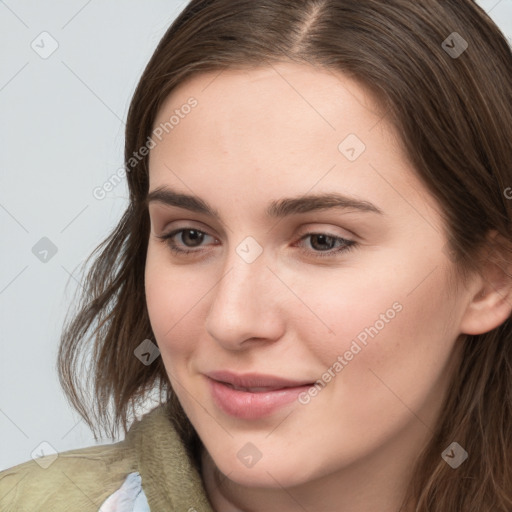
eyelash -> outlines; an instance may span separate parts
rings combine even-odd
[[[357,242],[340,237],[328,234],[328,233],[310,232],[303,235],[298,241],[301,241],[315,235],[324,235],[335,240],[335,242],[341,242],[345,245],[336,249],[331,249],[327,251],[312,251],[317,254],[313,257],[323,258],[328,257],[332,257],[336,254],[347,252],[355,248]],[[204,232],[194,228],[181,228],[164,235],[156,236],[174,253],[180,255],[184,255],[201,252],[200,250],[188,249],[179,249],[172,240],[173,237],[178,234],[187,231],[195,231],[200,234],[211,236]],[[301,249],[301,252],[312,252],[309,250],[305,249]]]

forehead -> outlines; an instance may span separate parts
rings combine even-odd
[[[247,198],[305,194],[310,190],[317,192],[336,190],[367,198],[384,209],[393,206],[406,195],[422,194],[419,202],[432,201],[414,174],[393,126],[388,123],[385,112],[368,89],[342,73],[299,64],[280,63],[260,68],[209,72],[193,76],[175,88],[162,105],[155,119],[153,129],[163,126],[174,116],[173,129],[164,130],[161,139],[150,152],[150,190],[165,184],[206,197],[213,192],[212,187],[224,190],[228,198],[230,189]],[[192,97],[196,103],[193,108],[185,108]]]
[[[393,131],[387,127],[379,132],[385,114],[371,95],[363,86],[340,73],[307,65],[291,63],[276,63],[269,66],[242,70],[230,69],[194,75],[174,89],[161,106],[154,121],[153,130],[159,130],[161,135],[156,148],[151,153],[150,160],[158,160],[163,154],[177,161],[186,155],[188,162],[201,156],[217,161],[235,158],[249,165],[263,167],[276,165],[279,159],[287,166],[293,166],[316,155],[336,160],[343,156],[340,152],[340,145],[344,140],[357,145],[354,150],[359,153],[369,145],[385,145],[390,152],[396,145]],[[195,107],[189,107],[192,98]]]
[[[296,107],[286,113],[292,118],[294,112],[305,114],[306,108],[313,111],[320,120],[324,121],[324,128],[335,129],[336,120],[328,119],[320,110],[326,107],[343,106],[348,112],[353,103],[358,104],[361,109],[352,109],[353,115],[360,110],[376,121],[382,118],[385,112],[369,89],[363,84],[336,70],[317,67],[311,65],[286,62],[279,62],[264,66],[241,69],[229,69],[210,71],[193,75],[178,85],[164,101],[155,119],[155,125],[166,121],[168,113],[185,104],[190,96],[197,98],[199,103],[199,109],[206,107],[211,111],[218,106],[227,117],[237,107],[236,113],[241,116],[246,112],[255,113],[259,112],[268,117],[280,106]],[[269,110],[262,110],[266,105]]]

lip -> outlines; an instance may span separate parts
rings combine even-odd
[[[314,384],[312,381],[302,380],[297,380],[285,379],[281,377],[265,374],[254,373],[238,374],[228,371],[214,371],[204,374],[208,377],[214,380],[230,384],[237,387],[243,387],[247,388],[258,387],[266,387],[273,390],[285,388],[297,387]]]
[[[315,383],[308,381],[291,380],[276,376],[253,373],[240,375],[227,371],[216,371],[205,374],[207,379],[214,402],[221,410],[230,415],[242,419],[255,419],[270,415],[279,408],[296,400],[299,394],[305,391]],[[249,388],[244,390],[232,387]]]

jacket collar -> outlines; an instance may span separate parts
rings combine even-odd
[[[134,422],[125,437],[124,443],[134,448],[136,454],[138,470],[142,478],[142,487],[146,495],[151,511],[185,512],[189,511],[206,512],[214,512],[208,499],[201,476],[191,456],[172,421],[169,412],[168,404],[164,403],[143,416],[141,420]]]

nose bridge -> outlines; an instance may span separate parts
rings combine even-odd
[[[230,247],[225,264],[226,271],[222,281],[228,281],[225,283],[220,282],[219,286],[234,288],[229,292],[237,294],[245,291],[243,290],[250,282],[254,288],[260,280],[268,278],[265,274],[269,270],[266,268],[267,258],[267,252],[264,252],[263,246],[253,236],[246,236],[237,244]]]
[[[275,285],[272,274],[267,267],[267,260],[264,256],[263,249],[255,240],[245,239],[232,250],[226,260],[223,274],[213,291],[212,300],[206,321],[206,327],[210,334],[219,342],[234,349],[245,340],[251,338],[272,338],[277,334],[276,311],[274,302],[277,295],[274,289]]]
[[[222,277],[218,283],[214,292],[215,302],[223,307],[233,308],[240,313],[239,309],[242,304],[253,309],[258,301],[256,295],[262,300],[266,296],[265,289],[268,291],[268,286],[261,286],[263,282],[268,280],[266,264],[266,260],[263,255],[263,251],[256,255],[255,247],[250,245],[246,242],[243,242],[233,249],[226,261],[225,270]]]

